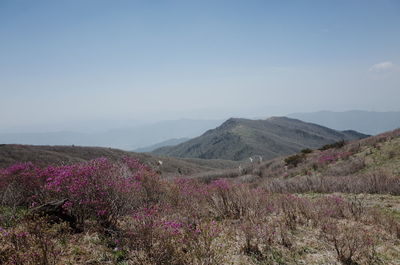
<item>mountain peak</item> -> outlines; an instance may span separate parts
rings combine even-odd
[[[270,117],[264,120],[271,121],[287,121],[285,122],[289,121],[294,122],[294,121],[299,122],[303,122],[297,119],[291,118],[284,116],[273,116],[271,117]]]
[[[278,120],[283,118],[287,118],[286,117],[278,116],[272,116],[267,118],[264,120],[271,121]]]
[[[241,122],[246,119],[237,118],[233,118],[233,117],[227,120],[218,127],[216,129],[222,130],[231,129],[241,123]]]
[[[306,148],[318,148],[329,143],[333,143],[342,140],[353,140],[365,137],[362,134],[341,132],[314,124],[286,117],[272,117],[265,120],[254,120],[238,118],[231,118],[215,129],[208,131],[202,135],[186,142],[175,147],[158,149],[153,152],[156,154],[179,157],[202,158],[214,158],[234,160],[240,160],[245,159],[253,155],[261,155],[266,159],[294,153]]]

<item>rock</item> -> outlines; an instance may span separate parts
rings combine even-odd
[[[49,202],[36,207],[30,210],[30,215],[35,215],[44,216],[48,218],[49,222],[54,223],[58,223],[62,221],[63,221],[67,222],[72,229],[76,232],[82,232],[80,231],[82,230],[77,227],[77,221],[76,217],[66,211],[63,207],[63,206],[68,200],[69,199],[64,199],[62,200]]]

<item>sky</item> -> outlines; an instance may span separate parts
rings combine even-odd
[[[0,0],[0,129],[16,126],[79,122],[90,120],[135,121],[190,118],[215,119],[231,117],[255,117],[324,110],[342,111],[355,109],[377,111],[400,111],[400,0],[281,0],[277,1],[251,0],[235,1],[209,0],[146,0],[140,1],[106,0]]]

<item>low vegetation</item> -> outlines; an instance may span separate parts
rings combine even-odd
[[[400,264],[400,210],[399,159],[400,130],[389,133],[325,150],[307,150],[298,155],[303,158],[296,165],[281,159],[248,165],[230,178],[217,178],[200,179],[179,177],[173,178],[162,178],[154,169],[128,157],[117,161],[101,158],[77,164],[40,167],[30,163],[15,164],[0,171],[0,264],[167,264],[321,264]]]

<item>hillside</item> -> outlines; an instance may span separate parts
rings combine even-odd
[[[367,134],[374,135],[398,128],[400,127],[400,111],[384,112],[364,111],[354,110],[352,111],[337,112],[329,111],[323,111],[307,113],[295,113],[287,115],[289,117],[318,124],[338,130],[346,130],[350,129]]]
[[[208,182],[222,177],[234,179],[235,181],[252,183],[257,187],[263,187],[273,192],[321,192],[325,193],[334,192],[371,193],[388,193],[400,195],[400,129],[392,131],[348,143],[343,145],[327,145],[319,150],[304,150],[296,154],[261,162],[255,160],[251,163],[250,161],[243,161],[241,168],[212,171],[193,175],[190,177],[204,180]],[[392,186],[390,181],[394,181]]]
[[[247,119],[231,118],[215,129],[209,131],[198,137],[173,147],[165,147],[154,150],[152,154],[165,155],[175,157],[189,157],[207,159],[214,159],[216,158],[234,160],[242,160],[254,155],[260,155],[265,159],[269,159],[280,156],[295,153],[306,148],[317,148],[325,144],[336,142],[342,140],[348,141],[366,137],[366,135],[358,133],[354,131],[338,131],[314,124],[284,117],[274,117],[264,120],[251,120]]]
[[[147,154],[130,152],[110,148],[92,147],[68,146],[43,146],[21,145],[8,145],[2,144],[0,147],[0,167],[6,167],[19,162],[32,162],[37,165],[42,166],[71,164],[86,161],[100,157],[105,157],[114,161],[118,161],[125,157],[132,157],[158,170],[165,176],[174,176],[182,174],[189,174],[198,173],[211,170],[235,167],[236,163],[232,161],[218,160],[209,160],[203,161],[200,159],[180,159],[156,156]],[[158,161],[162,161],[162,165],[158,165]]]
[[[160,178],[155,171],[133,160],[115,161],[99,159],[62,166],[52,165],[44,169],[31,164],[17,164],[0,170],[0,264],[130,264],[134,265],[229,264],[238,265],[283,264],[292,265],[303,264],[318,265],[323,264],[348,265],[363,264],[400,265],[400,130],[390,132],[345,144],[329,144],[318,150],[307,150],[297,154],[268,161],[243,164],[242,170],[219,172],[214,180],[182,177],[172,179]],[[50,153],[37,159],[48,159],[55,152],[75,157],[73,148],[45,147]],[[107,149],[93,150],[81,147],[76,149],[82,159],[95,154],[107,153]],[[39,149],[32,153],[33,147],[25,146],[25,154],[40,154]],[[117,158],[121,151],[109,150]],[[188,160],[207,164],[207,160]],[[22,146],[5,146],[16,149]]]
[[[325,150],[314,150],[309,153],[301,153],[291,156],[274,160],[254,168],[252,172],[258,174],[257,181],[257,185],[266,187],[272,191],[301,193],[306,192],[317,192],[327,193],[334,192],[357,193],[385,193],[395,195],[400,195],[400,129],[395,130],[357,141],[352,142],[341,147],[330,146]],[[397,210],[400,212],[400,205]]]

